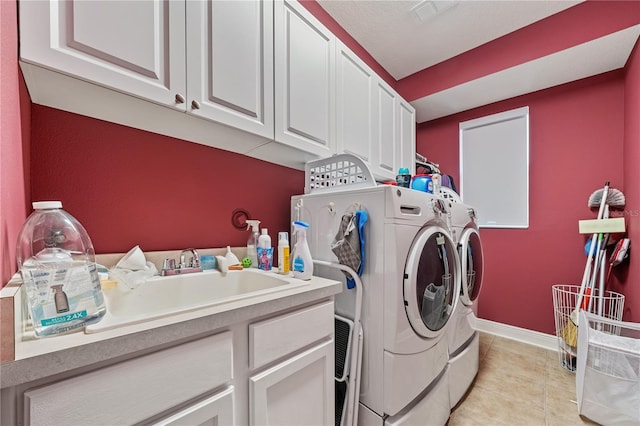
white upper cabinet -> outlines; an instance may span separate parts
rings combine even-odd
[[[415,162],[415,115],[413,107],[405,101],[384,81],[342,43],[337,42],[337,106],[336,110],[337,130],[337,152],[354,154],[367,163],[375,178],[379,180],[394,179],[400,167],[406,167],[413,171]]]
[[[48,67],[132,95],[269,138],[273,138],[273,4],[268,1],[189,1],[129,0],[125,1],[21,1],[21,60]]]
[[[374,123],[373,114],[373,89],[376,76],[370,68],[343,44],[338,41],[337,46],[337,67],[337,106],[336,110],[337,130],[337,151],[341,153],[352,153],[371,165],[372,160]]]
[[[93,82],[174,108],[185,110],[186,85],[185,76],[185,4],[181,2],[153,0],[139,1],[20,1],[20,26],[21,60],[38,64]]]
[[[393,179],[399,167],[413,167],[415,146],[414,110],[369,67],[342,43],[300,3],[294,0],[64,0],[21,0],[19,5],[21,66],[32,102],[88,116],[239,153],[303,170],[306,161],[342,153],[352,153],[368,163],[377,179]]]
[[[187,78],[188,110],[195,115],[212,119],[269,138],[273,138],[273,4],[269,1],[186,1],[187,27]]]
[[[374,149],[373,150],[372,169],[376,169],[379,174],[383,174],[392,179],[395,177],[400,166],[400,150],[398,146],[399,142],[398,136],[400,127],[398,121],[397,95],[394,90],[381,80],[375,82],[374,99],[374,110],[376,119],[373,140]]]
[[[405,167],[409,169],[412,175],[415,174],[416,131],[415,108],[403,99],[398,96],[397,102],[399,119],[398,142],[396,145],[399,162],[398,167]]]
[[[321,157],[331,156],[335,151],[335,36],[301,5],[296,2],[284,1],[276,1],[274,14],[275,54],[275,139],[279,142],[298,148]]]

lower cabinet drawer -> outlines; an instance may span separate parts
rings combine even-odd
[[[254,369],[265,365],[287,355],[328,336],[333,336],[334,330],[334,307],[333,302],[326,302],[266,320],[249,325],[249,360],[250,368]]]
[[[231,332],[225,332],[154,353],[39,388],[24,392],[24,424],[88,425],[93,424],[116,424],[121,425],[138,423],[229,382],[233,377],[233,349]]]

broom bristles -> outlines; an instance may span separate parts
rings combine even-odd
[[[563,328],[562,333],[562,337],[565,342],[571,347],[577,347],[577,341],[578,327],[569,319]]]
[[[609,188],[608,190],[606,202],[610,207],[619,208],[624,208],[626,203],[626,199],[624,193],[617,189],[613,188]],[[588,203],[589,208],[595,208],[600,206],[602,199],[604,189],[600,189],[593,192],[589,198]]]

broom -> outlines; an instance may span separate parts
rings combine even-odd
[[[577,334],[578,314],[581,307],[582,301],[591,272],[591,264],[598,236],[598,233],[594,233],[592,238],[586,263],[576,304],[574,309],[570,314],[569,319],[564,326],[562,332],[562,336],[565,342],[571,347],[576,347],[577,343]],[[597,219],[602,219],[609,189],[609,181],[607,181],[600,196],[600,207],[598,212]],[[590,199],[595,198],[593,193]]]
[[[615,188],[609,188],[605,196],[606,200],[606,204],[611,208],[624,209],[626,204],[626,200],[625,196],[623,192]],[[598,189],[591,194],[588,201],[588,207],[593,208],[600,207],[603,197],[604,193],[604,189]]]
[[[583,302],[586,288],[590,281],[592,256],[594,256],[594,250],[596,240],[600,236],[597,234],[593,234],[588,256],[575,308],[571,313],[569,318],[562,331],[562,337],[567,344],[572,347],[576,347],[577,343],[577,334],[578,314],[580,309],[585,309],[585,305]],[[603,189],[596,190],[589,196],[588,205],[591,208],[599,207],[597,219],[602,219],[604,215],[605,205],[616,208],[624,208],[626,201],[624,194],[620,190],[613,188],[609,189],[609,182],[607,181]],[[604,296],[601,293],[600,297]]]

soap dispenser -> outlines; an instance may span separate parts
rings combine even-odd
[[[251,228],[251,234],[248,239],[247,244],[247,256],[251,261],[251,268],[258,268],[257,248],[260,235],[259,232],[259,224],[262,223],[258,220],[246,220],[247,225],[247,229]]]

